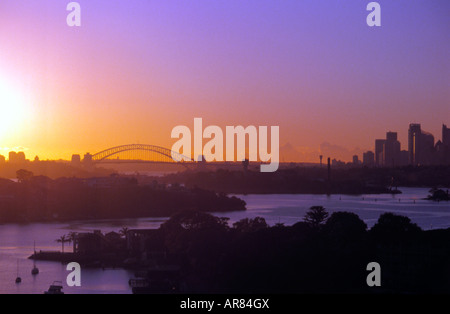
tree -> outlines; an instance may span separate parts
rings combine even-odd
[[[377,238],[383,240],[389,241],[389,242],[401,239],[405,236],[416,234],[423,230],[416,224],[411,222],[410,218],[404,216],[398,215],[391,213],[383,213],[379,218],[376,224],[371,228],[370,233]]]
[[[78,233],[76,232],[69,232],[68,236],[67,237],[69,241],[67,242],[71,243],[69,242],[74,242],[76,239],[78,235]]]
[[[228,219],[220,218],[207,213],[195,211],[183,211],[174,215],[167,221],[161,225],[160,229],[164,237],[164,245],[169,252],[188,254],[204,261],[209,256],[216,254],[223,253],[222,244],[226,234],[229,229],[228,224]]]
[[[254,232],[259,230],[268,228],[269,227],[264,218],[260,217],[256,217],[253,219],[245,218],[233,224],[233,227],[237,230],[241,232]]]
[[[119,232],[120,236],[122,237],[126,237],[129,230],[129,228],[125,227],[123,227]]]
[[[21,169],[17,171],[16,174],[18,181],[21,183],[28,181],[34,176],[33,172],[23,169]]]
[[[193,211],[187,210],[178,213],[174,215],[167,221],[161,225],[161,229],[181,229],[185,230],[218,229],[228,229],[228,220],[226,219],[217,217],[210,214],[198,211]]]
[[[324,226],[324,230],[328,235],[328,236],[336,241],[340,241],[346,243],[359,240],[359,239],[363,238],[366,233],[367,229],[366,223],[359,218],[356,214],[348,212],[335,212],[329,217]]]
[[[328,213],[323,206],[312,206],[308,212],[306,214],[304,218],[304,221],[310,225],[311,227],[316,228],[323,224],[326,220],[327,219],[329,214]]]
[[[62,244],[62,253],[64,253],[64,244],[66,243],[70,243],[72,240],[68,237],[65,235],[62,236],[58,239],[55,241]]]

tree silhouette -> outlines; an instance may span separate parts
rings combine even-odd
[[[62,236],[58,239],[55,241],[62,244],[62,253],[64,253],[64,244],[66,243],[70,243],[72,240],[68,237],[65,235]]]
[[[360,240],[366,235],[367,230],[367,226],[365,222],[359,218],[356,214],[348,212],[335,212],[329,217],[324,226],[324,231],[333,241],[338,242],[345,243],[349,243]]]
[[[28,181],[34,176],[33,172],[23,169],[19,169],[21,170],[16,171],[16,175],[19,182],[22,183]]]
[[[264,229],[269,227],[264,218],[260,217],[256,217],[253,219],[246,218],[234,223],[233,226],[235,229],[241,232],[254,232],[259,230]]]
[[[319,227],[319,226],[325,222],[328,217],[328,213],[323,206],[312,206],[308,212],[306,214],[304,218],[304,221],[312,227],[315,228]]]
[[[68,237],[67,241],[68,243],[75,242],[76,238],[77,238],[78,234],[77,232],[70,232],[67,237]]]
[[[411,238],[412,235],[416,234],[421,232],[423,230],[416,224],[411,222],[410,218],[404,216],[398,215],[391,213],[383,213],[379,218],[376,224],[371,228],[370,233],[376,238],[384,242],[389,242],[391,243],[397,240],[399,240],[405,237]]]
[[[228,229],[228,219],[220,218],[207,213],[202,212],[198,211],[187,210],[178,213],[174,215],[167,221],[162,225],[162,229],[182,229],[187,230],[210,229]]]
[[[119,233],[121,237],[126,237],[129,230],[130,229],[126,227],[122,227],[124,228],[120,229]]]

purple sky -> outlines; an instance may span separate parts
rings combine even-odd
[[[0,0],[0,77],[31,98],[33,113],[29,125],[17,127],[1,138],[0,147],[25,146],[31,153],[50,158],[69,158],[71,153],[95,152],[111,146],[136,142],[170,147],[173,142],[170,138],[170,130],[177,125],[192,125],[194,117],[202,117],[206,125],[280,125],[281,145],[290,143],[304,161],[316,161],[318,152],[327,147],[333,157],[348,158],[351,153],[373,148],[374,138],[383,138],[386,131],[397,131],[404,150],[407,146],[406,138],[409,123],[418,122],[439,140],[442,123],[450,124],[450,0],[413,0],[379,1],[382,11],[382,27],[371,28],[366,25],[366,7],[370,0],[178,0],[78,1],[82,8],[82,27],[70,29],[66,24],[66,6],[69,1],[55,0]]]

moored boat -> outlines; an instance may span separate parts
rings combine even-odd
[[[61,290],[63,289],[62,282],[58,281],[56,281],[49,287],[48,291],[45,291],[44,294],[63,294],[65,293]]]

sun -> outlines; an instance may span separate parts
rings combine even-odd
[[[27,95],[22,91],[14,86],[6,80],[0,77],[0,139],[4,139],[15,135],[15,133],[27,126],[28,120],[31,110],[31,106],[27,99]]]

